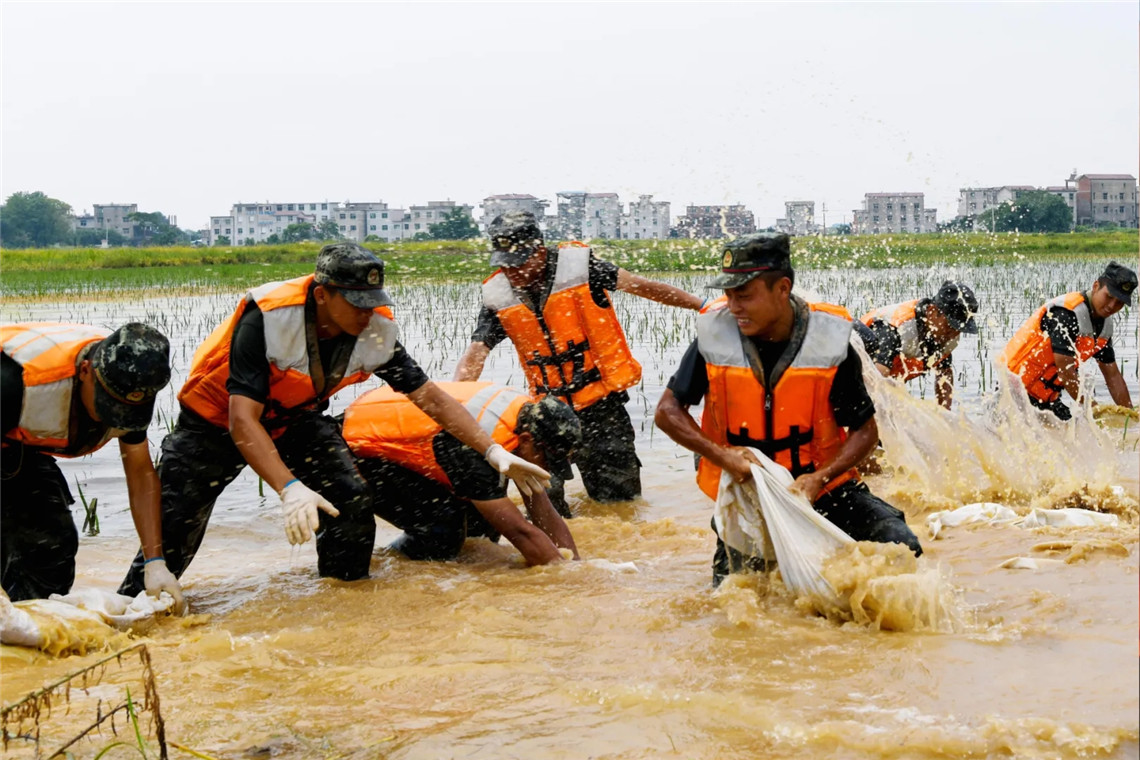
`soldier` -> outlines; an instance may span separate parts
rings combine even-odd
[[[1080,398],[1079,365],[1090,359],[1096,360],[1115,404],[1131,408],[1132,403],[1127,386],[1117,366],[1113,344],[1113,316],[1125,305],[1130,305],[1138,280],[1135,272],[1115,262],[1110,262],[1088,291],[1075,291],[1046,302],[1019,329],[1003,350],[998,362],[1020,377],[1032,405],[1051,412],[1061,420],[1071,419],[1071,412],[1062,400],[1062,390],[1074,399]]]
[[[358,469],[372,487],[374,514],[406,532],[391,546],[413,559],[444,560],[455,558],[467,536],[486,535],[493,540],[504,535],[522,554],[528,565],[544,564],[562,559],[558,548],[567,549],[577,558],[577,551],[567,525],[552,506],[545,491],[540,489],[523,497],[530,522],[525,519],[508,496],[500,475],[478,455],[420,411],[412,402],[389,388],[378,388],[359,397],[344,413],[343,437],[356,456]],[[491,437],[510,452],[555,474],[569,470],[568,458],[581,443],[581,426],[571,407],[550,395],[539,401],[505,386],[482,382],[444,382],[438,387],[465,407]]]
[[[641,495],[640,464],[635,451],[633,426],[625,406],[628,399],[627,389],[639,383],[642,369],[631,353],[611,302],[610,291],[619,290],[668,305],[698,310],[702,300],[668,284],[643,278],[593,256],[590,247],[575,241],[549,249],[532,213],[516,211],[497,216],[487,228],[493,249],[490,263],[501,268],[483,282],[483,303],[469,347],[458,364],[453,379],[460,381],[478,380],[489,352],[507,337],[513,342],[533,396],[556,395],[571,405],[581,420],[584,441],[575,458],[589,497],[600,502],[627,501]],[[549,493],[561,515],[570,516],[561,479],[554,477]]]
[[[548,473],[510,454],[492,440],[459,404],[437,388],[400,344],[388,294],[383,288],[384,263],[368,250],[353,243],[335,243],[321,248],[314,274],[258,287],[245,294],[231,318],[215,329],[195,354],[188,379],[178,396],[182,409],[175,429],[163,440],[159,471],[163,492],[163,549],[172,571],[180,578],[199,548],[216,498],[248,463],[281,498],[287,537],[292,544],[305,543],[316,533],[319,575],[348,581],[367,577],[375,536],[369,489],[357,470],[336,420],[322,413],[334,392],[375,375],[409,398],[461,441],[481,452],[492,466],[514,479],[524,493],[547,484]],[[140,582],[143,556],[137,557],[119,591],[129,594]]]
[[[69,507],[74,501],[55,457],[78,457],[96,451],[112,439],[118,439],[131,512],[141,544],[140,587],[156,598],[164,590],[174,598],[176,614],[184,609],[180,585],[166,565],[162,549],[159,480],[151,460],[146,432],[151,422],[156,395],[170,381],[169,342],[160,332],[141,323],[129,323],[110,333],[100,328],[75,324],[27,323],[0,327],[0,397],[2,401],[3,441],[2,445],[3,499],[0,508],[0,561],[3,589],[13,601],[67,594],[74,582],[78,535]]]
[[[907,544],[917,556],[922,551],[902,512],[872,494],[854,467],[875,447],[878,437],[874,406],[864,387],[859,356],[849,345],[852,321],[844,307],[805,301],[791,293],[794,281],[788,236],[781,233],[758,233],[735,239],[725,247],[721,273],[708,287],[723,290],[725,295],[704,307],[697,319],[697,334],[658,404],[654,421],[671,439],[700,455],[697,482],[704,494],[716,499],[722,470],[728,471],[739,483],[750,479],[756,448],[789,470],[795,478],[794,488],[809,500],[817,511],[854,539]],[[760,563],[727,548],[719,538],[713,564],[714,586],[729,573]],[[687,409],[703,400],[705,409],[699,427]]]
[[[974,316],[978,310],[978,302],[972,290],[964,284],[948,280],[941,285],[933,298],[918,299],[880,308],[867,313],[854,326],[881,375],[907,382],[933,369],[935,373],[935,392],[938,403],[949,411],[952,403],[953,381],[952,351],[957,347],[961,333],[976,334],[977,328]]]

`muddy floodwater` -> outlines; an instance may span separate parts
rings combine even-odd
[[[815,616],[771,578],[736,576],[714,593],[710,584],[712,504],[693,483],[693,458],[652,426],[653,407],[693,333],[693,316],[618,293],[616,304],[645,377],[630,399],[643,465],[644,498],[617,506],[591,503],[574,480],[567,488],[577,515],[570,524],[584,561],[527,569],[511,546],[470,539],[456,562],[417,564],[384,549],[398,533],[381,522],[369,580],[353,583],[320,580],[312,543],[292,550],[285,539],[276,495],[260,496],[257,478],[248,470],[220,497],[200,552],[183,579],[191,616],[164,620],[146,634],[168,741],[215,758],[1051,758],[1138,757],[1140,712],[1136,424],[1108,420],[1093,448],[1073,453],[1099,464],[1059,477],[1057,464],[1023,450],[985,452],[994,463],[1005,460],[1042,487],[989,493],[894,469],[867,479],[872,489],[901,507],[927,551],[918,566],[952,591],[958,623],[953,630],[887,630]],[[947,275],[973,284],[982,306],[979,336],[964,336],[955,356],[955,408],[969,424],[983,423],[994,380],[990,361],[1027,316],[1048,297],[1089,286],[1103,262],[1012,267],[800,272],[798,286],[861,315],[866,309],[933,293]],[[112,328],[131,318],[151,322],[170,335],[175,375],[150,432],[154,452],[175,412],[174,391],[184,382],[194,348],[233,309],[238,294],[59,297],[54,303],[8,301],[0,309],[3,320],[76,320]],[[393,281],[390,286],[405,345],[435,379],[447,379],[467,344],[477,308],[477,285]],[[99,499],[101,535],[81,538],[76,585],[114,590],[137,546],[114,444],[92,456],[61,463],[74,492]],[[998,501],[1024,514],[1032,507],[1087,506],[1118,515],[1117,527],[1027,529],[1007,524],[947,528],[933,541],[925,523],[930,514],[967,501]],[[5,646],[0,654],[4,704],[111,651],[60,658]],[[1117,316],[1116,353],[1133,398],[1137,401],[1137,311],[1128,308]],[[522,379],[511,347],[495,349],[483,378],[520,386]],[[105,672],[106,684],[127,684],[138,675],[127,666]],[[106,733],[76,751],[86,758],[114,738]],[[1038,570],[1002,568],[1015,557],[1036,559]],[[699,293],[705,276],[669,279]],[[909,397],[933,397],[933,385],[914,382]],[[336,398],[335,412],[371,383]],[[1108,401],[1102,378],[1094,370],[1097,400]],[[947,455],[936,469],[953,473],[957,463]]]

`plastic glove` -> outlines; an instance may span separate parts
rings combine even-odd
[[[285,529],[289,542],[295,545],[307,542],[319,527],[318,508],[333,517],[339,516],[339,512],[332,504],[298,480],[293,480],[280,493],[285,523]]]
[[[163,558],[156,558],[146,562],[144,566],[144,586],[148,595],[157,599],[162,591],[169,593],[174,601],[173,613],[177,615],[183,614],[185,607],[184,599],[179,582],[170,571]]]
[[[551,475],[543,469],[505,450],[502,445],[496,443],[487,449],[484,455],[488,463],[500,473],[512,479],[524,495],[529,495],[536,491],[549,488]]]

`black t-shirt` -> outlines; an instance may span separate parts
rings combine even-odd
[[[610,304],[607,292],[616,290],[619,267],[613,263],[595,258],[591,252],[589,259],[589,287],[594,302],[601,308],[607,308]],[[533,285],[518,293],[521,301],[540,311],[549,295],[555,276],[558,252],[556,248],[548,249],[546,270],[543,278]],[[484,305],[480,309],[477,319],[477,324],[470,342],[481,342],[491,350],[508,337],[495,312]]]
[[[902,353],[902,341],[897,328],[882,319],[874,319],[869,327],[856,320],[853,326],[862,339],[866,351],[875,362],[891,368],[895,359]],[[921,355],[929,364],[930,358],[936,356],[944,351],[945,347],[931,335],[927,327],[925,317],[926,307],[932,303],[930,299],[923,299],[916,305],[915,314],[916,328],[919,338]],[[943,369],[952,367],[952,354],[947,354],[938,362],[929,367]]]
[[[873,402],[867,392],[863,381],[861,361],[854,349],[849,347],[847,355],[837,368],[829,395],[836,422],[843,427],[857,429],[873,417],[875,411]],[[708,390],[708,378],[705,361],[695,339],[686,351],[676,372],[670,379],[667,386],[682,405],[691,406],[699,404]],[[766,376],[771,376],[777,362],[787,347],[787,342],[770,342],[753,339],[753,343],[756,347]]]
[[[434,436],[432,443],[437,464],[442,468],[451,482],[454,495],[463,499],[487,501],[505,497],[507,493],[507,486],[502,477],[485,459],[480,453],[465,445],[445,430]]]
[[[1053,352],[1065,356],[1075,356],[1075,345],[1079,331],[1079,324],[1075,311],[1059,306],[1054,306],[1046,311],[1041,320],[1041,328],[1049,337]],[[1107,344],[1093,355],[1094,359],[1102,364],[1115,364],[1115,355],[1111,337]],[[1095,316],[1090,305],[1089,313],[1094,333],[1100,335],[1107,319]],[[1085,303],[1089,303],[1088,296],[1085,294]]]
[[[229,394],[247,397],[264,404],[269,399],[270,371],[266,350],[263,312],[252,302],[246,307],[233,332],[230,353],[230,372],[226,387]],[[374,374],[404,395],[415,391],[428,381],[428,377],[419,366],[407,353],[401,343],[397,342],[392,356],[388,362],[375,370]],[[326,378],[342,377],[357,338],[346,333],[318,341],[318,350]]]
[[[22,412],[24,391],[23,370],[19,363],[5,353],[0,352],[0,426],[5,439],[18,425],[20,416]],[[77,430],[75,440],[71,442],[70,450],[80,451],[98,442],[106,434],[107,426],[92,420],[79,400],[79,382],[77,377],[72,395],[72,414],[76,416]],[[125,433],[118,439],[122,442],[131,445],[146,442],[148,433],[144,430]]]

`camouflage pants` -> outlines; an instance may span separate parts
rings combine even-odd
[[[495,541],[499,538],[469,501],[457,497],[445,486],[400,465],[381,458],[357,459],[357,468],[372,489],[374,514],[405,532],[390,546],[414,560],[444,561],[457,556],[467,536],[486,535]]]
[[[814,509],[855,540],[905,544],[919,557],[923,553],[917,537],[906,524],[904,513],[873,494],[862,481],[849,481],[818,498],[813,504]],[[766,565],[761,559],[744,555],[725,545],[718,536],[713,562],[713,586],[717,586],[730,573],[745,570],[762,571]]]
[[[640,462],[635,451],[635,435],[631,419],[625,405],[629,397],[623,392],[609,395],[592,405],[577,412],[582,426],[583,444],[571,460],[577,466],[587,493],[591,499],[602,503],[633,500],[641,495]],[[552,504],[563,517],[572,517],[566,501],[563,480],[555,476],[548,491]]]
[[[301,482],[327,499],[341,512],[336,519],[319,511],[320,525],[316,534],[319,575],[351,581],[367,577],[375,536],[375,525],[371,512],[371,495],[333,418],[316,412],[298,416],[274,442],[283,462]],[[200,547],[216,499],[247,465],[227,431],[183,410],[175,429],[163,440],[158,472],[162,486],[163,551],[167,566],[177,578],[185,572]],[[118,592],[133,596],[143,589],[143,556],[138,552]]]
[[[16,444],[7,444],[0,454],[3,498],[0,502],[0,583],[12,601],[45,598],[54,593],[67,594],[74,581],[78,534],[70,509],[74,500],[64,477],[53,457]]]

